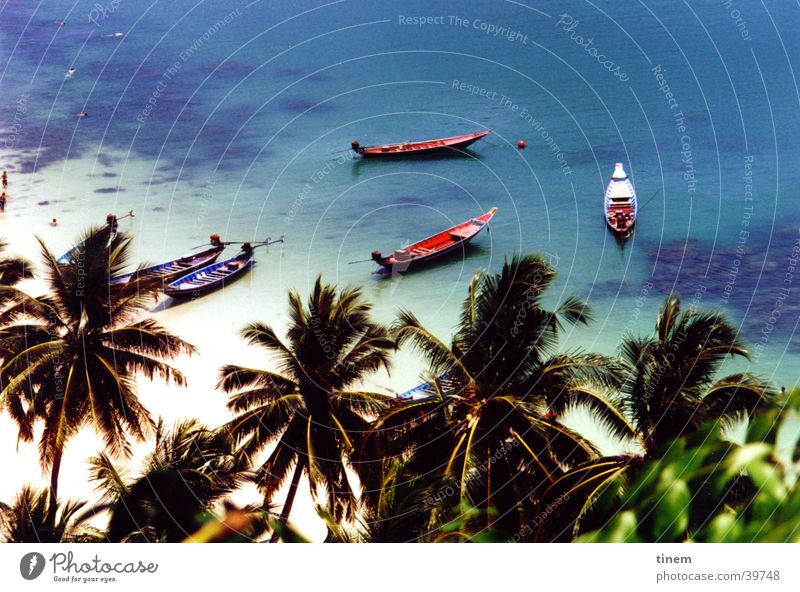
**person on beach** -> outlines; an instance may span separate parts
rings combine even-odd
[[[112,233],[116,232],[118,228],[118,223],[117,216],[112,213],[109,213],[106,218],[107,223]]]
[[[6,207],[7,197],[5,191],[3,191],[0,195],[0,212],[4,212]]]
[[[2,173],[2,187],[5,188],[7,187],[7,172],[4,170]]]
[[[51,227],[55,227],[58,226],[58,223],[56,218],[53,218],[50,223],[49,223]]]

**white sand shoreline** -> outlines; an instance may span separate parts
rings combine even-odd
[[[40,236],[56,256],[69,248],[74,237],[91,224],[102,224],[107,212],[123,213],[133,209],[137,217],[119,222],[121,230],[134,234],[133,253],[137,259],[156,261],[173,257],[187,251],[190,245],[172,246],[175,241],[166,235],[160,245],[151,238],[139,240],[140,230],[158,218],[135,191],[94,192],[105,187],[128,189],[132,169],[148,179],[147,163],[136,161],[127,163],[125,176],[112,177],[101,173],[113,172],[106,167],[93,177],[86,171],[95,165],[84,160],[67,161],[31,174],[19,174],[12,166],[15,158],[0,153],[0,167],[7,166],[9,177],[7,212],[0,214],[0,234],[8,243],[8,252],[23,255],[39,266],[40,250],[35,237]],[[243,278],[237,284],[202,301],[165,307],[168,299],[162,295],[150,316],[198,348],[198,355],[175,359],[173,364],[188,377],[188,387],[182,388],[144,379],[139,381],[139,398],[155,419],[163,418],[169,426],[182,419],[194,417],[211,427],[218,427],[231,417],[225,407],[227,396],[215,388],[219,366],[232,362],[259,367],[267,366],[266,354],[247,346],[236,333],[248,321],[258,319],[281,326],[286,303],[287,286],[279,285],[261,300],[261,311],[270,310],[268,316],[247,307],[252,278]],[[46,486],[47,481],[39,466],[36,447],[32,444],[17,444],[15,424],[4,414],[0,416],[0,449],[16,453],[2,455],[2,469],[7,478],[0,483],[0,500],[9,501],[24,483]],[[88,480],[87,459],[102,449],[101,440],[86,428],[68,444],[60,476],[60,495],[64,498],[77,498],[95,501],[99,497]],[[291,518],[301,530],[317,541],[325,536],[325,527],[316,515],[307,487],[300,489]],[[129,466],[135,468],[143,456],[152,449],[152,442],[136,444]],[[261,498],[252,486],[234,497],[239,503],[255,503]],[[47,288],[39,279],[22,285],[30,294],[42,293]],[[264,258],[272,265],[279,250]],[[59,226],[49,226],[55,216]],[[151,237],[156,234],[151,226],[148,233]]]

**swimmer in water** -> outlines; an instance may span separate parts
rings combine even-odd
[[[80,118],[87,118],[89,114],[85,111],[83,111],[78,114]]]
[[[55,227],[58,226],[58,223],[56,218],[53,218],[49,224],[51,227]]]
[[[74,67],[70,67],[65,77],[69,78],[70,77],[74,76],[74,75],[76,72],[76,68]]]

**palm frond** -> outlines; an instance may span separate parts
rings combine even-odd
[[[342,409],[348,409],[357,414],[368,417],[375,417],[383,413],[387,410],[398,406],[401,404],[395,399],[382,394],[363,391],[343,391],[331,393],[331,406],[333,410]]]
[[[751,414],[760,407],[765,405],[774,398],[775,394],[769,384],[748,373],[740,373],[728,376],[718,381],[708,389],[701,403],[704,412],[714,417],[728,417],[738,414]]]
[[[643,446],[644,444],[638,431],[625,416],[623,411],[612,401],[589,389],[575,387],[561,392],[554,400],[548,401],[550,410],[558,414],[562,414],[572,408],[577,407],[583,407],[591,411],[593,420],[600,424],[610,435],[622,439],[638,439]]]
[[[289,394],[239,414],[232,420],[220,428],[240,443],[247,454],[253,455],[264,446],[274,440],[296,416],[303,416],[307,414],[302,397],[298,394]]]
[[[182,355],[192,355],[198,352],[195,347],[177,336],[169,332],[152,319],[145,319],[129,325],[102,333],[102,339],[105,344],[116,349],[142,354],[163,359],[173,358]]]
[[[241,332],[242,337],[250,344],[261,347],[275,356],[279,372],[289,375],[294,374],[300,366],[293,352],[287,347],[270,326],[262,323],[249,323]],[[298,377],[293,376],[294,380]]]
[[[397,339],[398,346],[409,344],[425,356],[433,373],[438,375],[452,373],[456,371],[465,378],[471,375],[461,362],[447,346],[424,327],[418,319],[411,312],[403,310],[399,313],[398,318],[393,327],[393,331]]]
[[[228,393],[236,393],[229,398],[228,408],[234,411],[241,411],[250,408],[255,405],[263,404],[290,393],[296,392],[298,385],[292,380],[279,374],[263,370],[229,364],[222,367],[220,371],[220,377],[217,387]]]
[[[581,522],[590,512],[599,495],[608,487],[612,486],[628,466],[630,458],[626,457],[606,457],[574,468],[555,481],[544,493],[536,509],[535,538],[536,542],[563,541],[570,541],[581,528]]]
[[[110,457],[105,452],[101,452],[96,456],[89,458],[89,480],[97,483],[96,489],[103,494],[101,500],[107,502],[115,501],[128,493],[128,487],[127,483],[130,477],[127,471],[124,468],[116,467]]]
[[[577,297],[569,297],[560,303],[556,311],[559,318],[562,318],[569,323],[575,325],[580,324],[587,325],[593,318],[591,308],[588,303]]]

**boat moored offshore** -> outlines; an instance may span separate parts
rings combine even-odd
[[[619,239],[627,239],[633,232],[638,210],[637,197],[633,186],[625,171],[622,163],[616,163],[615,168],[606,189],[604,203],[605,216],[607,224]]]
[[[357,141],[351,142],[351,149],[364,158],[369,158],[399,156],[417,156],[444,152],[461,153],[470,145],[489,134],[491,130],[485,130],[464,135],[440,139],[373,146],[363,146]]]

